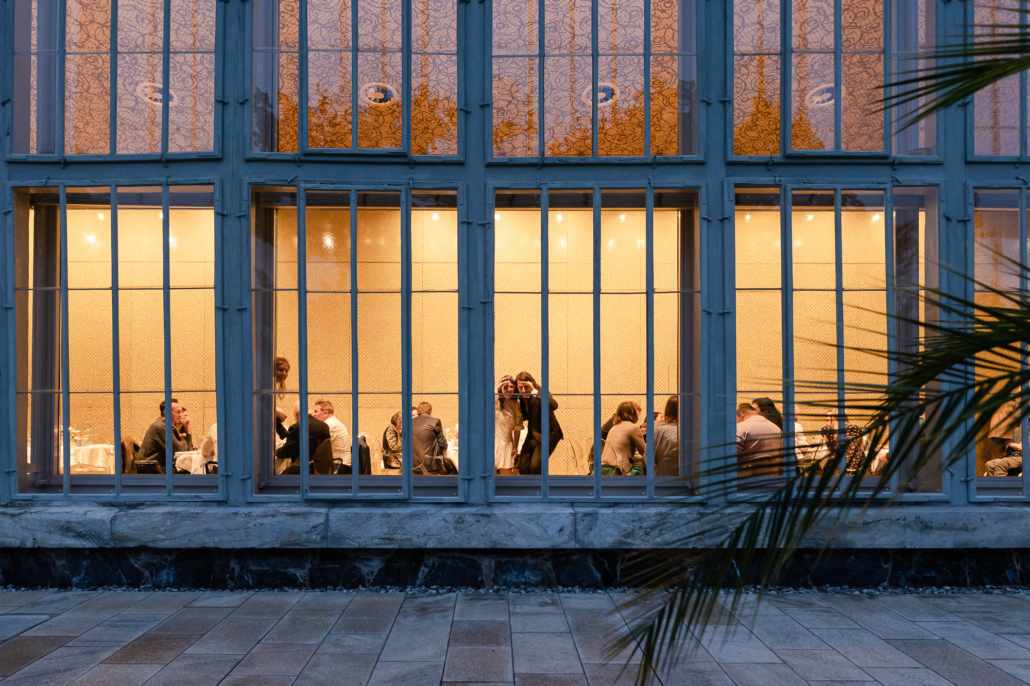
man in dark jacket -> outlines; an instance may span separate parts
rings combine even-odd
[[[285,442],[276,452],[276,457],[280,459],[288,459],[292,461],[283,474],[300,474],[301,460],[300,411],[299,404],[295,404],[294,409],[295,423],[288,428]],[[330,439],[330,429],[326,423],[309,414],[308,418],[308,439],[307,462],[310,463],[314,456],[316,450],[323,441]]]
[[[412,420],[411,433],[413,468],[413,474],[431,474],[436,475],[457,474],[458,470],[453,461],[443,456],[447,448],[447,443],[440,420],[432,416],[432,405],[427,402],[422,402],[417,406],[418,416]]]
[[[144,436],[139,455],[142,460],[156,460],[160,466],[165,464],[166,441],[165,416],[165,403],[163,399],[159,405],[160,415],[150,426]],[[176,398],[172,398],[171,403],[173,424],[172,431],[173,453],[193,450],[191,424],[188,416],[183,423],[183,409]]]
[[[520,372],[515,379],[520,397],[521,412],[527,423],[529,432],[516,459],[515,465],[521,475],[542,473],[542,399],[538,392],[538,387],[534,378],[527,372]],[[549,456],[553,454],[558,444],[564,437],[562,430],[555,414],[558,404],[554,397],[549,396]]]

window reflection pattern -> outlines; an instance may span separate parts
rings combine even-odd
[[[887,60],[893,55],[892,69],[906,71],[923,65],[917,58],[919,51],[934,45],[935,17],[932,0],[897,0],[892,3],[892,35],[886,35],[885,2],[879,0],[739,0],[734,3],[734,127],[733,150],[735,155],[775,155],[788,150],[868,152],[884,151],[884,116],[875,103],[881,96],[877,88],[885,79]],[[935,129],[932,118],[910,130],[895,132],[894,154],[933,154]],[[786,12],[791,30],[791,41],[781,41],[781,12]],[[784,144],[784,125],[789,126],[789,149]],[[785,97],[790,109],[782,113],[781,101]],[[914,104],[898,113],[911,113]]]
[[[1020,191],[1015,189],[978,189],[974,192],[973,253],[975,278],[974,295],[976,304],[982,307],[1013,308],[1026,288],[1016,264],[1026,264],[1026,230],[1020,216]],[[986,424],[977,439],[976,455],[977,492],[997,492],[1000,487],[1005,488],[1004,494],[1020,494],[1023,489],[1021,475],[1025,466],[1022,450],[1025,423],[1008,399],[999,395],[1003,390],[996,386],[990,399],[999,405],[988,417],[979,417]],[[1025,361],[1008,349],[998,349],[977,356],[977,382],[991,377],[1009,373]]]
[[[181,0],[120,0],[116,3],[93,0],[18,0],[15,7],[15,86],[12,152],[23,154],[144,154],[201,152],[214,150],[216,0],[200,0],[188,3]],[[62,21],[64,30],[63,63],[59,44]]]
[[[1021,117],[1027,108],[1027,94],[1026,79],[1017,74],[1005,78],[978,91],[974,96],[973,146],[975,155],[1026,155],[1026,131],[1021,128]],[[1016,0],[989,0],[977,4],[973,10],[976,35],[1006,37],[1013,31],[1026,30],[1025,4]]]
[[[593,3],[576,0],[500,0],[493,2],[493,156],[497,157],[582,157],[695,155],[696,151],[696,42],[693,0],[603,0]],[[597,12],[595,33],[592,28],[593,12]]]
[[[853,473],[868,446],[857,444],[844,463],[836,465],[830,459],[841,436],[853,436],[867,423],[880,396],[868,388],[887,384],[887,360],[864,351],[917,346],[922,334],[915,322],[937,317],[921,300],[922,287],[936,287],[936,192],[932,189],[895,189],[892,217],[889,222],[884,191],[812,190],[791,192],[789,218],[780,210],[780,189],[737,188],[735,226],[737,306],[737,404],[753,407],[778,427],[786,463]],[[930,468],[907,487],[939,492],[940,481]],[[877,475],[890,457],[890,445],[878,446],[872,472]],[[908,321],[895,320],[889,329],[891,312]]]
[[[424,477],[457,475],[459,427],[458,407],[457,196],[452,192],[414,192],[410,221],[403,220],[404,200],[399,191],[304,191],[302,215],[296,188],[256,188],[253,195],[254,423],[256,493],[298,493],[306,470],[310,494],[404,494],[402,475],[414,475],[416,494],[458,496],[457,482],[423,484]],[[403,331],[411,327],[411,371],[406,371]],[[411,402],[405,402],[405,373],[411,380]],[[410,320],[405,322],[405,302],[410,297]]]
[[[511,191],[497,191],[494,242],[494,452],[495,492],[502,497],[568,493],[589,494],[595,476],[653,477],[659,491],[669,478],[691,475],[699,431],[698,292],[696,197],[692,191],[653,191],[653,210],[648,210],[646,191],[603,191],[595,204],[595,191]],[[603,489],[624,494],[646,495],[650,479],[605,479]],[[653,236],[653,251],[647,247],[648,223]]]
[[[16,193],[16,317],[18,321],[18,491],[111,493],[121,491],[172,493],[181,483],[193,493],[218,493],[214,479],[198,482],[194,477],[218,473],[215,378],[215,218],[211,186],[177,186],[164,193],[162,187],[68,188],[63,194],[47,188]],[[166,428],[161,412],[170,400],[172,424]]]
[[[410,152],[415,155],[455,155],[458,151],[458,111],[457,0],[415,0],[408,5],[400,0],[258,0],[254,3],[253,106],[253,150],[264,152],[295,152],[303,148],[343,150],[405,150],[405,137],[410,134]],[[305,98],[301,99],[302,69],[307,83]],[[404,31],[410,32],[409,44],[405,50]],[[306,26],[301,27],[302,7],[306,14]],[[410,77],[410,88],[405,93],[405,84]],[[307,141],[299,139],[306,129]]]

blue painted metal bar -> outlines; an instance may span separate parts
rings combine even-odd
[[[601,351],[600,347],[601,329],[600,307],[601,303],[601,245],[602,241],[601,224],[601,189],[595,186],[592,190],[593,224],[593,334],[592,339],[593,353],[594,395],[594,499],[600,499],[602,492],[602,456],[601,431],[602,422],[601,401]]]
[[[309,448],[308,413],[308,395],[307,304],[306,205],[306,187],[300,186],[297,190],[297,271],[298,315],[298,365],[300,370],[299,379],[299,411],[298,420],[300,424],[299,432],[300,442],[299,454],[300,472],[300,490],[302,498],[307,499],[310,495],[309,477],[311,456]]]
[[[118,188],[113,184],[110,188],[111,242],[111,286],[112,320],[112,385],[114,440],[116,457],[115,462],[115,497],[120,496],[122,491],[122,480],[123,464],[118,446],[121,442],[122,432],[121,428],[120,341],[119,266],[118,204]],[[112,3],[112,11],[116,11],[114,8],[118,3]]]
[[[893,44],[894,40],[893,31],[893,5],[892,0],[883,0],[883,7],[882,7],[884,26],[883,59],[883,78],[882,83],[890,83],[892,79]],[[882,114],[883,122],[883,151],[892,152],[891,140],[892,136],[891,117],[891,111],[885,109]]]
[[[110,29],[110,83],[109,96],[110,100],[109,113],[109,151],[112,155],[117,153],[118,89],[118,29],[119,23],[118,18],[119,2],[115,0],[110,3],[111,22]],[[114,215],[114,196],[112,192],[112,218]],[[120,434],[116,433],[115,439],[120,440]],[[116,493],[120,485],[120,481],[116,486]]]
[[[58,0],[59,16],[57,30],[57,89],[54,96],[57,100],[55,107],[56,113],[54,151],[63,159],[66,153],[65,149],[66,85],[67,53],[66,46],[67,22],[67,0]],[[36,134],[42,136],[41,131]]]
[[[70,429],[70,396],[69,341],[68,276],[67,224],[67,202],[66,187],[62,185],[60,189],[60,274],[61,312],[60,346],[61,354],[61,387],[62,409],[61,416],[63,441],[61,443],[62,475],[62,492],[66,497],[70,492],[70,456],[72,440]]]
[[[838,445],[842,445],[846,437],[846,419],[845,398],[843,387],[845,380],[844,366],[845,362],[844,337],[843,270],[842,227],[842,193],[840,188],[834,190],[835,271],[836,335],[836,362],[838,421]],[[846,461],[843,455],[839,463],[840,474],[845,474]]]
[[[895,248],[896,241],[894,221],[894,187],[888,187],[886,192],[884,218],[885,264],[885,289],[887,317],[887,345],[889,350],[898,350],[902,341],[898,339],[896,317],[897,311],[897,281]],[[892,422],[889,428],[888,444],[890,456],[899,456],[897,449],[896,422]],[[897,375],[897,359],[892,355],[888,360],[887,382],[891,382]],[[899,485],[899,473],[895,472],[891,479],[890,491],[897,494]]]
[[[173,429],[174,415],[172,405],[172,396],[171,323],[170,288],[170,189],[166,184],[161,186],[162,206],[160,216],[162,223],[162,268],[163,272],[162,285],[164,382],[165,417],[165,445],[166,495],[170,497],[173,493],[174,463],[174,436]]]
[[[299,128],[297,149],[298,155],[308,151],[310,147],[309,126],[309,58],[308,51],[309,47],[308,36],[308,0],[299,0],[298,53],[298,67],[299,71],[298,80],[298,124]],[[298,217],[300,212],[298,207]]]
[[[597,2],[590,2],[591,16],[591,63],[592,67],[591,82],[592,86],[591,103],[591,116],[592,120],[591,129],[591,142],[592,156],[597,157],[598,153],[598,136],[599,128],[598,124],[599,56],[599,23]]]
[[[412,407],[412,371],[411,302],[412,280],[411,258],[412,254],[411,239],[411,189],[409,185],[402,190],[401,205],[401,333],[402,400],[401,409],[403,415],[406,409]],[[409,429],[409,439],[403,441],[402,465],[403,485],[402,489],[403,497],[411,499],[414,495],[413,488],[413,458],[411,437],[414,433]],[[407,417],[409,425],[412,418]]]
[[[1019,189],[1019,257],[1021,265],[1028,265],[1028,242],[1027,209],[1027,196],[1026,187]],[[1024,497],[1030,494],[1030,473],[1027,450],[1022,450],[1022,479],[1021,490]],[[1030,436],[1028,436],[1028,417],[1025,413],[1020,419],[1021,446],[1030,446]],[[1020,295],[1025,298],[1027,293],[1027,275],[1025,270],[1020,270]],[[1028,345],[1024,340],[1021,344],[1022,354],[1020,364],[1024,372],[1028,365],[1027,355]],[[1024,117],[1026,116],[1026,96],[1021,101],[1022,105],[1021,110]],[[1022,130],[1025,146],[1026,128],[1025,121]],[[1026,72],[1022,72],[1023,84],[1025,88]],[[1025,383],[1022,390],[1025,395],[1029,388]],[[1021,15],[1022,22],[1026,23],[1026,15]]]
[[[550,443],[549,435],[550,369],[549,320],[549,199],[548,190],[545,185],[540,191],[540,232],[541,294],[541,420],[542,445],[541,460],[541,498],[546,500],[549,496],[549,465]]]
[[[357,261],[358,227],[358,194],[356,189],[351,189],[349,194],[350,246],[350,297],[351,347],[351,436],[352,442],[351,463],[352,473],[351,477],[352,495],[357,496],[359,492],[359,440],[358,436],[360,395],[358,390],[359,382],[358,329],[357,319],[358,307],[358,295],[357,282],[358,276]],[[384,455],[389,447],[382,446]],[[354,122],[356,131],[356,119]]]
[[[834,150],[842,150],[842,135],[843,121],[842,114],[843,110],[842,103],[842,63],[843,39],[842,16],[842,4],[845,0],[834,0],[834,97],[833,101],[834,111]],[[802,97],[800,93],[794,97]]]
[[[537,102],[539,114],[538,119],[538,152],[541,162],[545,157],[545,147],[546,143],[545,130],[546,103],[544,97],[545,88],[546,50],[546,0],[539,0],[537,12],[538,34],[538,65]]]
[[[351,73],[350,77],[351,85],[351,129],[352,149],[356,151],[359,147],[359,124],[358,120],[359,102],[359,22],[359,0],[349,0],[351,12],[351,28],[350,43]],[[357,430],[356,419],[354,426],[355,435]],[[352,232],[356,225],[352,221]],[[352,241],[355,234],[352,233]]]
[[[651,111],[652,105],[651,88],[652,34],[652,7],[654,0],[644,0],[644,44],[643,48],[644,62],[643,66],[644,72],[644,146],[643,155],[648,156],[653,156],[653,147],[651,139]]]
[[[793,435],[797,414],[796,410],[794,388],[795,370],[794,355],[793,286],[792,191],[787,188],[780,188],[781,230],[781,306],[783,353],[781,367],[783,375],[783,403],[784,429],[786,436],[784,447],[788,457],[784,466],[784,474],[788,477],[792,476],[797,469],[795,448],[797,437]]]
[[[170,49],[171,37],[171,6],[172,0],[163,0],[162,75],[161,108],[161,134],[160,151],[162,155],[169,151],[169,113],[170,101],[172,96],[170,78],[170,69],[171,53]]]
[[[646,189],[645,210],[645,239],[646,243],[645,258],[646,262],[645,273],[646,303],[646,418],[647,426],[645,463],[646,467],[646,497],[654,498],[655,482],[654,444],[656,428],[654,418],[654,380],[655,376],[654,333],[655,318],[654,313],[655,288],[654,283],[654,187],[649,183]],[[691,329],[694,323],[686,324],[681,320],[681,328]],[[677,385],[678,395],[682,398],[682,389],[678,381]],[[691,269],[689,265],[681,265],[681,269]],[[678,289],[682,291],[682,283],[678,283]],[[680,365],[684,364],[681,353]],[[677,240],[683,241],[682,234]],[[692,292],[688,297],[694,297]],[[684,297],[681,291],[680,298]]]
[[[402,73],[402,93],[401,97],[402,111],[402,149],[410,154],[412,149],[411,142],[412,127],[411,122],[412,106],[412,96],[411,83],[412,61],[411,38],[412,34],[411,19],[411,1],[401,2],[402,14],[402,47],[401,51]]]

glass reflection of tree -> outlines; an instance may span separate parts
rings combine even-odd
[[[734,129],[735,153],[741,155],[779,155],[780,145],[779,107],[770,102],[766,94],[765,69],[765,0],[758,0],[757,15],[757,91],[752,101],[749,115]]]
[[[822,150],[826,147],[823,142],[816,134],[809,119],[806,96],[809,90],[809,61],[813,55],[809,54],[798,59],[797,68],[797,79],[798,83],[796,95],[797,109],[791,125],[791,148],[798,150]],[[795,9],[798,16],[795,23],[798,32],[797,45],[802,46],[807,46],[808,23],[807,18],[807,5],[803,2],[798,2]],[[834,98],[838,97],[838,93],[834,92]]]

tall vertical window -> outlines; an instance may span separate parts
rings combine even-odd
[[[776,426],[788,463],[769,471],[779,473],[795,464],[853,473],[868,446],[856,446],[840,466],[830,461],[840,436],[852,436],[868,422],[880,397],[873,389],[884,386],[891,377],[886,358],[866,351],[918,346],[922,333],[918,322],[937,317],[919,299],[924,287],[936,287],[936,191],[931,188],[894,188],[892,208],[882,190],[795,190],[789,193],[790,213],[780,212],[780,189],[737,188],[735,226],[737,301],[737,403],[752,407]],[[940,480],[930,470],[908,488],[940,491]],[[891,456],[891,445],[878,446],[872,474],[878,474]],[[749,475],[746,455],[742,455],[739,474]],[[738,414],[738,423],[748,419],[747,411]]]
[[[1027,75],[1023,72],[1000,80],[977,92],[974,97],[973,149],[974,155],[1027,155],[1026,117],[1027,105]],[[987,0],[976,5],[974,10],[975,33],[982,36],[1005,37],[1015,31],[1026,30],[1025,4],[1016,0]]]
[[[935,43],[934,0],[759,0],[734,2],[734,155],[773,155],[791,151],[878,152],[888,150],[884,134],[885,115],[876,103],[883,96],[879,88],[894,70],[899,78],[921,65],[917,53]],[[935,130],[932,119],[910,129],[896,128],[893,154],[933,154]],[[787,12],[788,41],[780,32],[782,12]],[[910,113],[916,103],[895,114]],[[887,11],[891,20],[888,34]]]
[[[696,33],[693,0],[600,0],[596,3],[577,0],[499,0],[493,4],[493,156],[498,157],[599,157],[696,155]]]
[[[290,188],[256,188],[253,197],[253,322],[255,493],[298,493],[314,497],[366,494],[458,496],[457,479],[428,478],[459,474],[457,200],[455,192],[380,190],[309,191]]]
[[[193,478],[217,473],[217,446],[215,370],[215,220],[211,186],[25,189],[16,192],[16,316],[18,323],[18,472],[20,492],[69,492],[116,493],[123,489],[172,492],[181,486],[193,492],[217,492],[217,481]]]
[[[12,152],[19,154],[141,154],[202,152],[214,150],[216,0],[121,0],[113,3],[94,0],[18,0],[15,6],[15,86]]]
[[[1026,219],[1020,209],[1025,191],[1014,189],[976,189],[974,193],[973,252],[975,281],[974,296],[977,307],[1007,309],[1019,306],[1020,298],[1025,296],[1027,286],[1017,265],[1027,263]],[[980,417],[984,425],[977,439],[975,465],[977,480],[977,493],[981,495],[1017,495],[1025,492],[1023,475],[1027,470],[1022,448],[1026,434],[1026,418],[1019,415],[1012,399],[1013,391],[999,382],[990,387],[988,399],[997,406],[988,417]],[[978,355],[976,369],[978,382],[1012,373],[1025,363],[1025,357],[1017,347],[1009,346]],[[990,316],[990,312],[981,312],[980,316]]]
[[[495,194],[494,277],[494,412],[496,421],[494,447],[495,494],[501,496],[587,495],[598,491],[612,495],[645,495],[669,485],[668,478],[692,474],[699,428],[698,305],[696,193],[690,191],[597,190],[499,191]]]
[[[253,150],[264,152],[295,152],[306,149],[408,151],[415,155],[456,155],[458,151],[458,13],[456,0],[430,0],[365,2],[357,0],[255,0],[253,20]]]

